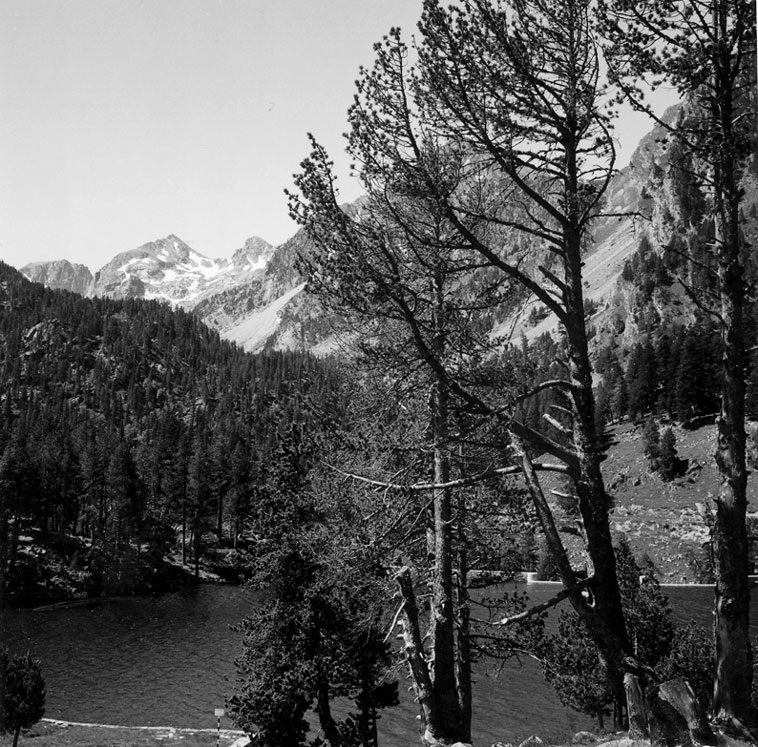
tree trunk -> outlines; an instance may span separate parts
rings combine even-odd
[[[704,713],[690,685],[683,678],[678,678],[660,684],[657,688],[658,696],[672,706],[677,713],[684,719],[692,742],[696,745],[715,745],[717,740],[709,725]]]
[[[434,491],[434,563],[431,611],[431,640],[432,662],[431,675],[435,697],[435,712],[432,734],[438,741],[449,742],[462,741],[461,715],[457,687],[455,632],[456,624],[453,591],[453,554],[452,491],[446,487]],[[448,393],[445,382],[437,381],[433,397],[432,425],[434,444],[434,479],[436,484],[446,484],[450,478],[450,456],[447,450]]]
[[[182,507],[182,520],[181,541],[182,561],[182,565],[186,565],[186,545],[187,523],[187,515],[186,504],[187,503],[183,502]]]
[[[18,742],[21,729],[20,725],[15,729],[14,733],[12,747],[18,747]]]
[[[317,693],[316,712],[318,716],[320,726],[331,747],[339,747],[342,742],[339,730],[335,721],[331,713],[329,698],[329,686],[327,678],[321,675],[318,682]]]
[[[404,652],[420,711],[420,716],[424,732],[423,737],[425,742],[432,743],[436,708],[433,688],[427,662],[424,656],[423,642],[419,624],[419,614],[410,569],[406,565],[395,575],[398,583],[403,601],[403,611],[402,615]]]
[[[716,45],[714,71],[714,102],[711,116],[720,126],[722,139],[714,166],[717,244],[719,255],[718,278],[719,282],[722,350],[721,373],[721,412],[717,421],[718,437],[715,457],[722,480],[716,508],[712,539],[716,575],[715,624],[716,661],[713,712],[718,721],[749,720],[752,677],[752,658],[749,634],[750,590],[748,581],[749,557],[746,521],[747,501],[747,479],[745,417],[745,366],[744,335],[745,271],[742,261],[742,236],[739,213],[742,193],[738,181],[739,168],[735,154],[737,138],[734,131],[733,82],[724,79],[730,69],[730,59],[725,53],[727,11],[722,1],[713,5],[714,32],[720,43]]]
[[[593,582],[591,586],[592,602],[590,606],[575,596],[571,597],[572,604],[585,622],[607,667],[613,690],[617,699],[624,699],[623,675],[627,671],[642,675],[642,669],[637,667],[627,632],[616,571],[616,562],[609,522],[609,502],[600,468],[602,455],[596,431],[594,398],[592,388],[592,369],[589,357],[582,283],[581,229],[573,222],[564,228],[564,262],[565,282],[563,301],[566,312],[565,321],[573,411],[573,445],[579,465],[575,479],[579,507],[587,540],[587,550],[592,564]],[[578,203],[578,188],[569,169],[568,204]],[[566,159],[570,165],[575,157]]]
[[[457,668],[458,698],[459,698],[462,742],[471,742],[472,704],[471,656],[470,633],[470,613],[469,602],[467,542],[465,534],[466,518],[466,496],[460,493],[458,503],[458,574],[457,597],[458,630],[457,645]]]
[[[199,569],[201,540],[201,533],[199,517],[196,513],[193,522],[192,536],[193,542],[192,542],[194,558],[194,575],[195,579],[199,579]]]
[[[378,717],[376,708],[372,707],[371,712],[370,730],[368,736],[365,747],[378,747],[379,743],[378,734]]]
[[[217,535],[219,544],[220,546],[222,541],[223,519],[223,501],[222,492],[219,488],[217,506]]]

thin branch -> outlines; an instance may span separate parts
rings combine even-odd
[[[345,477],[374,486],[389,489],[418,492],[465,487],[471,486],[491,477],[513,475],[522,473],[522,467],[517,465],[497,468],[489,468],[469,477],[459,479],[442,483],[431,483],[427,482],[409,484],[395,483],[377,480],[354,473],[347,472],[331,464],[323,462],[327,468]],[[533,468],[537,471],[547,471],[565,473],[569,472],[568,467],[562,464],[546,463],[534,463]]]
[[[542,418],[545,420],[554,428],[565,435],[572,435],[572,430],[565,427],[549,414],[547,413],[543,413]]]
[[[514,404],[517,404],[545,390],[555,388],[568,390],[571,394],[576,391],[576,387],[569,381],[562,379],[552,379],[541,383],[514,399]]]
[[[403,599],[400,604],[394,616],[391,624],[388,630],[388,632],[383,641],[384,644],[386,644],[392,636],[392,634],[399,621],[399,618],[405,606],[405,600]]]
[[[720,313],[713,308],[707,306],[699,300],[694,289],[684,282],[681,276],[677,276],[677,280],[683,288],[686,294],[695,305],[704,313],[709,315],[719,320],[722,325],[726,326],[723,318]],[[710,291],[701,288],[700,290],[708,295],[712,296],[716,300],[720,300],[718,295]]]
[[[553,272],[549,270],[543,265],[538,265],[537,269],[549,280],[561,291],[562,297],[566,294],[567,290],[567,286],[565,282],[561,281]]]

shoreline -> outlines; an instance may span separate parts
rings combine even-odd
[[[527,585],[534,585],[538,584],[547,585],[553,585],[557,587],[563,587],[562,581],[550,580],[541,580],[537,578],[537,572],[518,572],[515,576],[516,582],[524,583]],[[673,582],[669,583],[660,582],[659,585],[661,589],[670,588],[708,588],[715,589],[715,582],[707,583],[682,582],[676,583]],[[752,586],[758,585],[758,574],[748,574],[748,580]]]
[[[237,738],[247,735],[244,731],[232,729],[200,728],[165,726],[139,726],[117,725],[86,722],[79,722],[43,717],[39,722],[60,727],[74,727],[97,728],[111,730],[129,730],[151,732],[163,732],[195,734],[219,734],[225,738]]]
[[[32,727],[22,731],[21,745],[32,744],[36,747],[126,747],[167,747],[172,744],[178,747],[208,747],[213,744],[219,747],[242,747],[249,742],[247,735],[241,731],[223,728],[180,728],[169,726],[129,726],[70,721],[61,719],[43,718]],[[9,747],[12,743],[12,735],[0,735],[0,747]]]

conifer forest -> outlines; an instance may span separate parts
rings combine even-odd
[[[243,640],[226,706],[236,726],[264,747],[379,745],[381,714],[410,689],[420,717],[407,726],[425,746],[474,744],[476,705],[472,669],[522,656],[534,658],[563,704],[631,737],[655,744],[734,745],[758,741],[758,700],[750,626],[750,589],[756,561],[753,470],[758,462],[758,116],[755,3],[742,0],[462,0],[452,5],[425,0],[417,30],[392,29],[374,48],[373,65],[358,70],[354,102],[346,114],[346,149],[365,196],[343,205],[330,153],[314,137],[285,198],[300,231],[291,268],[306,288],[297,310],[301,333],[287,349],[273,341],[254,354],[226,341],[194,314],[153,300],[90,298],[33,283],[5,264],[0,272],[0,609],[74,599],[166,593],[208,576],[266,591],[268,602],[240,624]],[[700,547],[714,590],[712,627],[676,623],[657,569],[663,561],[617,530],[617,488],[606,459],[633,432],[639,461],[665,502],[669,485],[694,486],[697,476],[679,453],[677,439],[690,432],[706,433],[717,486],[700,512],[707,541]],[[587,295],[587,265],[600,260],[604,237],[626,220],[633,243],[612,291],[601,302]],[[617,169],[614,126],[629,108],[648,113],[651,135],[636,153],[632,172]],[[515,581],[526,572],[559,582],[551,599],[536,605]],[[663,114],[648,102],[660,85],[676,90],[680,103]]]

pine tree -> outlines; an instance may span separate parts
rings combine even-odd
[[[425,368],[475,415],[506,422],[539,517],[568,590],[578,582],[529,456],[545,452],[564,462],[577,487],[588,552],[594,568],[591,606],[576,592],[569,597],[601,649],[620,693],[623,672],[636,667],[624,623],[609,524],[610,505],[600,467],[602,450],[596,429],[582,269],[591,229],[613,172],[614,155],[610,112],[599,81],[601,73],[592,4],[584,0],[516,0],[493,3],[471,0],[447,7],[437,0],[425,0],[417,41],[418,67],[411,67],[399,30],[393,30],[376,48],[376,65],[360,77],[355,105],[350,110],[349,146],[363,184],[405,221],[399,231],[340,211],[329,158],[317,145],[297,182],[306,199],[294,198],[293,213],[323,236],[324,252],[340,272],[340,289],[359,287],[366,305],[397,297],[406,311],[432,308],[440,320],[446,319],[444,305],[421,304],[418,291],[408,295],[394,280],[407,264],[396,261],[384,270],[382,283],[367,282],[362,266],[347,252],[328,253],[327,238],[377,237],[377,249],[385,252],[428,231],[440,231],[467,256],[472,270],[481,269],[517,288],[516,299],[530,293],[558,318],[563,330],[561,363],[563,374],[516,398],[521,401],[550,390],[561,405],[551,424],[562,436],[529,427],[480,392],[429,343],[423,345]],[[459,741],[459,733],[430,730],[426,739]],[[429,206],[429,217],[409,222],[420,203]],[[445,287],[430,272],[423,289]],[[411,317],[409,328],[415,342],[423,339]],[[433,620],[449,624],[450,617],[434,615]],[[443,706],[444,720],[455,711]],[[405,205],[398,195],[414,197]],[[509,231],[519,238],[503,241]]]
[[[292,429],[284,437],[260,494],[265,497],[255,529],[257,536],[255,586],[265,589],[269,603],[249,616],[240,627],[244,634],[242,656],[237,659],[238,683],[229,705],[236,724],[271,747],[293,747],[306,744],[307,710],[314,710],[327,743],[335,747],[377,747],[376,721],[378,709],[397,705],[397,684],[384,680],[390,664],[389,647],[384,639],[383,604],[388,578],[376,550],[362,541],[362,529],[350,520],[356,496],[332,485],[315,471],[315,440]],[[332,709],[334,698],[349,698],[357,707],[357,712],[338,717]]]
[[[648,417],[645,421],[643,431],[643,443],[644,453],[648,458],[651,470],[655,471],[659,466],[658,462],[661,449],[659,428],[657,423],[653,417]]]
[[[612,408],[617,417],[620,422],[628,412],[629,398],[628,390],[625,376],[622,371],[615,379],[615,387],[612,396]]]
[[[662,479],[668,481],[676,477],[679,472],[680,466],[680,462],[676,448],[676,438],[672,428],[668,427],[663,431],[660,441],[660,448],[657,463],[658,467],[658,471]]]
[[[638,417],[650,412],[653,408],[655,400],[655,380],[656,376],[655,355],[651,344],[648,342],[635,344],[631,351],[625,377],[627,384],[628,399],[627,410],[630,418],[634,420]]]
[[[606,427],[612,420],[611,396],[608,388],[604,381],[597,387],[595,395],[595,403],[596,415],[595,419],[596,429],[600,437],[607,438]]]

